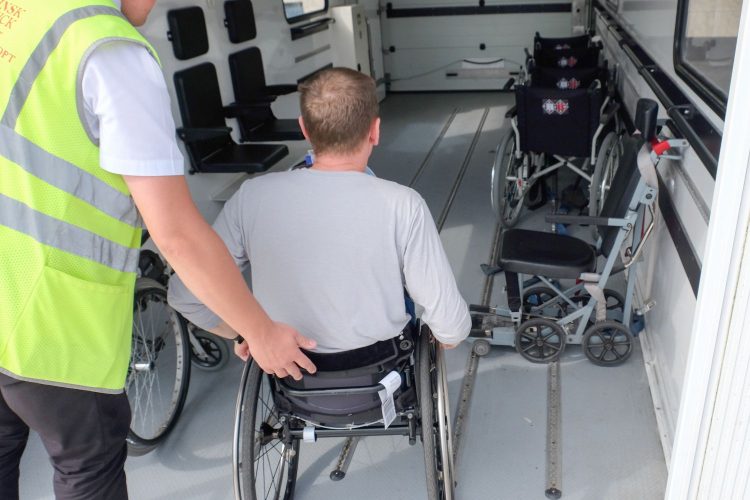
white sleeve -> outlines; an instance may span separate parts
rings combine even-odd
[[[466,338],[470,332],[471,320],[468,307],[460,293],[433,219],[423,199],[418,196],[418,203],[412,221],[404,257],[404,275],[406,289],[413,300],[425,309],[421,318],[430,328],[436,339],[442,343],[457,344]]]
[[[95,49],[85,64],[81,86],[83,102],[83,118],[93,139],[99,141],[101,167],[108,171],[125,175],[150,176],[184,175],[184,159],[176,143],[175,126],[171,112],[170,99],[161,68],[145,47],[129,42],[111,42]]]

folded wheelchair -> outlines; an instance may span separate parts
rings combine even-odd
[[[264,373],[255,362],[248,362],[243,373],[237,403],[234,443],[234,479],[236,499],[251,500],[271,498],[288,500],[294,498],[301,441],[313,442],[321,438],[347,438],[339,462],[347,465],[357,441],[364,436],[406,436],[412,446],[419,437],[423,446],[428,495],[429,500],[449,500],[454,498],[453,458],[446,374],[442,350],[426,326],[418,328],[407,327],[398,337],[356,350],[332,354],[308,353],[310,359],[316,364],[317,372],[296,382],[290,377],[282,379]],[[387,404],[383,400],[392,397],[394,419],[386,426]],[[342,479],[346,471],[338,469],[330,476],[334,480]]]
[[[529,59],[516,87],[516,104],[505,116],[510,119],[511,128],[499,143],[493,163],[491,181],[491,203],[498,222],[507,229],[513,227],[519,219],[525,200],[536,183],[550,174],[562,168],[570,169],[588,183],[588,214],[594,216],[598,213],[610,187],[621,151],[619,125],[617,117],[618,102],[614,101],[607,69],[598,65],[598,47],[584,44],[588,36],[551,39],[543,39],[537,35],[535,42],[535,56]],[[591,64],[586,67],[559,67],[544,62],[572,50],[588,52]]]
[[[600,237],[594,246],[582,240],[568,236],[521,229],[511,229],[504,232],[498,265],[505,271],[508,300],[508,310],[471,305],[473,323],[472,336],[477,338],[474,348],[478,354],[487,353],[490,344],[514,346],[523,357],[534,362],[547,362],[557,359],[567,343],[581,344],[585,355],[594,363],[605,366],[617,365],[628,359],[633,349],[633,337],[630,326],[635,280],[633,274],[641,252],[654,227],[654,205],[658,192],[656,169],[659,158],[669,154],[669,150],[686,146],[682,140],[657,141],[655,135],[657,103],[642,98],[637,105],[635,125],[640,132],[623,141],[624,152],[610,192],[597,216],[547,215],[547,222],[598,226]],[[607,288],[611,275],[630,269],[624,296]],[[647,211],[650,223],[645,224]],[[564,282],[571,283],[566,289]]]

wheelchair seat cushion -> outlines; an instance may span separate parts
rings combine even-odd
[[[573,279],[579,277],[582,272],[595,272],[597,255],[595,249],[590,245],[582,240],[573,237],[523,229],[509,229],[503,235],[502,249],[499,263],[505,271],[526,274],[546,276],[545,277],[562,279],[569,278]]]

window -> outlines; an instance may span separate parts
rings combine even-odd
[[[328,0],[282,0],[286,19],[290,23],[294,22],[314,16],[316,14],[327,11],[328,5]]]
[[[675,39],[674,64],[677,72],[706,102],[718,114],[723,117],[726,111],[727,99],[738,32],[742,0],[679,0]]]

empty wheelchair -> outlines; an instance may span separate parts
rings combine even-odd
[[[653,206],[657,198],[658,186],[655,167],[670,148],[685,146],[682,140],[656,141],[655,136],[657,104],[643,98],[637,105],[636,126],[642,132],[624,141],[624,155],[615,175],[612,191],[605,201],[599,217],[562,215],[547,215],[547,222],[598,225],[601,236],[595,246],[570,236],[518,229],[504,231],[499,265],[505,270],[508,298],[508,310],[471,305],[473,321],[472,334],[483,347],[475,352],[487,352],[487,344],[512,345],[526,359],[536,362],[548,362],[558,358],[567,343],[581,344],[585,355],[594,363],[605,366],[617,365],[628,359],[633,349],[633,335],[629,329],[635,281],[630,273],[624,296],[607,288],[610,276],[629,268],[633,274],[640,254],[654,226]],[[565,287],[560,280],[566,280],[572,285]],[[646,211],[650,221],[646,225]]]
[[[266,374],[252,361],[247,363],[241,381],[237,404],[234,443],[234,481],[236,498],[245,500],[294,498],[301,441],[313,442],[321,438],[331,437],[359,439],[364,436],[402,435],[408,438],[411,445],[420,437],[423,445],[428,498],[434,500],[454,498],[454,482],[450,419],[443,351],[424,325],[417,334],[417,329],[405,329],[398,337],[356,350],[332,354],[308,353],[318,370],[315,375],[305,375],[302,381],[295,381],[289,377],[282,379]],[[392,395],[394,420],[387,425],[384,421],[388,404],[381,401],[380,393]],[[353,450],[345,444],[340,462],[345,462]],[[340,471],[333,479],[341,479],[344,474]]]
[[[561,168],[568,168],[587,182],[589,187],[589,215],[596,215],[610,185],[620,150],[616,116],[619,105],[606,95],[598,78],[592,77],[589,86],[565,89],[534,86],[533,81],[516,87],[516,105],[505,115],[511,120],[511,127],[499,144],[493,164],[491,178],[491,203],[498,222],[507,229],[517,224],[524,205],[523,201],[534,184],[545,176]]]

